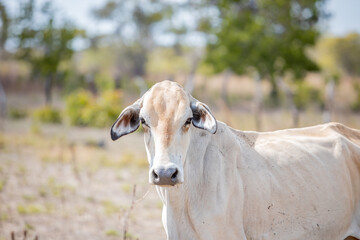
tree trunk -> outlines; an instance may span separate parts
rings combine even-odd
[[[9,36],[9,31],[8,31],[10,23],[10,18],[9,18],[7,10],[4,4],[2,3],[0,3],[0,12],[1,24],[0,41],[0,57],[4,54],[5,50],[5,44]]]
[[[85,76],[85,80],[91,93],[95,96],[97,95],[98,91],[97,87],[95,83],[95,75],[96,73],[95,72],[91,72],[89,73]]]
[[[2,130],[4,127],[4,121],[6,116],[7,108],[7,100],[5,92],[0,80],[0,129]]]
[[[232,125],[231,116],[232,116],[230,108],[229,100],[228,95],[228,86],[229,80],[232,74],[230,70],[228,68],[225,72],[222,80],[221,93],[220,107],[222,110],[224,118],[224,122],[229,125]]]
[[[282,77],[278,77],[276,80],[277,82],[277,86],[278,86],[285,92],[288,105],[289,109],[290,108],[292,115],[292,127],[299,127],[300,113],[294,102],[294,94],[293,92],[287,84],[283,81]]]
[[[195,56],[192,62],[192,66],[187,79],[184,87],[186,91],[187,91],[191,94],[193,92],[195,84],[195,75],[199,61],[199,59]]]
[[[122,84],[121,83],[121,75],[118,73],[117,73],[114,79],[114,88],[116,89],[120,89]]]
[[[270,98],[272,102],[272,103],[274,106],[278,106],[279,104],[279,89],[277,81],[275,77],[271,76],[270,79],[271,87]]]
[[[202,55],[200,52],[195,50],[192,54],[190,59],[191,65],[191,67],[187,80],[186,80],[184,88],[191,94],[193,92],[195,85],[195,76],[198,65]]]
[[[136,77],[135,78],[135,83],[138,88],[139,88],[140,92],[140,96],[142,96],[148,89],[144,79],[142,76],[138,76]]]
[[[262,120],[263,98],[261,82],[261,78],[259,74],[256,74],[255,79],[255,87],[254,110],[255,124],[257,132],[262,130]]]
[[[194,73],[190,72],[190,73],[185,83],[184,89],[191,94],[192,94],[192,93],[194,89],[194,86],[195,82],[194,84],[195,78]]]
[[[334,109],[334,105],[335,89],[335,82],[334,78],[331,78],[327,83],[325,89],[325,109],[323,113],[323,121],[324,123],[331,122],[332,120],[333,113]]]
[[[221,97],[224,102],[227,106],[231,105],[229,103],[228,90],[228,86],[231,75],[232,75],[231,70],[227,69],[224,74],[224,75],[221,88]]]
[[[114,79],[114,87],[115,89],[119,89],[124,88],[123,77],[122,70],[119,70],[123,68],[121,68],[121,64],[119,64],[119,67],[118,65],[116,72],[115,70]],[[119,63],[121,62],[121,58],[120,60],[118,56],[116,61]]]
[[[46,105],[51,105],[52,99],[52,90],[53,80],[53,76],[52,74],[48,74],[45,79],[45,85],[44,89],[45,97],[45,101]]]

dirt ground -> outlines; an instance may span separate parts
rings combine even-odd
[[[95,239],[124,239],[124,230],[126,230],[126,239],[166,239],[161,220],[161,209],[162,205],[154,187],[148,184],[148,167],[141,133],[136,133],[114,142],[110,140],[109,129],[96,129],[67,127],[63,125],[52,125],[36,124],[29,120],[6,120],[0,135],[0,239],[11,239],[11,235],[15,234],[15,239],[22,239],[25,230],[28,239],[50,240]],[[133,195],[134,185],[136,185],[135,197]]]
[[[142,134],[138,132],[129,135],[114,142],[110,139],[109,128],[105,129],[70,127],[66,124],[60,125],[49,125],[37,123],[30,117],[24,120],[6,120],[0,123],[0,240],[22,240],[25,230],[28,240],[60,240],[87,239],[91,240],[104,239],[124,239],[126,229],[126,239],[141,239],[161,240],[166,238],[161,221],[161,212],[162,204],[154,187],[148,184],[148,167]],[[241,111],[226,112],[220,110],[214,113],[218,120],[225,121],[235,128],[246,130],[255,130],[254,117],[251,112]],[[263,130],[273,130],[292,127],[291,114],[288,110],[266,112],[263,116]],[[40,96],[21,94],[9,95],[9,103],[14,106],[29,109],[44,104]],[[346,112],[338,112],[333,119],[360,130],[360,115]],[[322,113],[309,111],[301,114],[300,127],[322,123]],[[54,105],[62,107],[63,101],[57,101]],[[132,194],[136,185],[135,195]]]

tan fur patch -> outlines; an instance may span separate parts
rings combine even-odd
[[[183,126],[182,129],[183,133],[187,133],[190,127],[188,126]]]
[[[360,145],[360,131],[356,130],[357,129],[352,129],[343,125],[339,123],[331,123],[329,127],[342,135],[348,139],[354,142],[355,144]]]
[[[183,90],[181,86],[176,83],[168,81],[165,81],[155,85],[147,94],[145,99],[144,110],[148,115],[150,122],[151,127],[155,129],[159,134],[163,138],[162,141],[165,147],[169,146],[175,132],[179,128],[184,124],[179,122],[186,110],[186,108],[190,106],[189,99],[187,93]]]

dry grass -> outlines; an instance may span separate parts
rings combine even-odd
[[[117,239],[123,236],[123,221],[132,202],[132,185],[137,184],[138,188],[136,199],[141,199],[150,188],[150,193],[141,201],[135,201],[135,206],[128,219],[127,239],[165,239],[165,234],[161,224],[161,210],[162,204],[153,188],[147,184],[148,167],[141,134],[136,133],[112,143],[108,138],[108,130],[73,128],[64,130],[64,126],[39,126],[39,134],[31,131],[31,122],[24,120],[16,122],[8,122],[6,130],[0,136],[0,203],[0,235],[9,240],[12,231],[18,235],[26,229],[33,236],[38,235],[39,239]],[[291,114],[287,111],[273,111],[263,113],[264,130],[272,130],[292,127]],[[251,112],[235,112],[229,117],[231,126],[245,130],[255,130],[254,119]],[[322,115],[314,111],[301,113],[300,126],[307,126],[322,123]],[[342,113],[336,115],[335,119],[352,127],[360,128],[360,115]],[[100,139],[104,141],[104,148],[88,143],[89,139]],[[222,112],[216,112],[215,116],[220,120],[224,117]]]
[[[24,229],[28,232],[29,240],[37,236],[40,240],[45,239],[63,240],[72,239],[124,239],[124,219],[128,220],[125,239],[165,239],[165,234],[161,222],[161,210],[162,204],[157,195],[155,189],[148,184],[148,164],[144,147],[142,134],[136,133],[129,135],[113,143],[110,139],[108,129],[75,128],[64,125],[42,125],[23,118],[23,120],[7,120],[4,129],[0,134],[0,239],[11,239],[11,232],[18,239],[22,239]],[[244,130],[255,130],[255,121],[251,104],[253,84],[249,79],[233,77],[230,81],[230,96],[235,103],[230,111],[222,111],[217,99],[221,86],[216,79],[209,79],[212,84],[205,84],[205,80],[198,82],[198,93],[203,101],[209,104],[218,120],[226,121],[232,127]],[[360,128],[360,115],[345,112],[344,107],[353,99],[351,84],[340,85],[337,94],[337,113],[333,119],[355,128]],[[265,111],[262,116],[263,130],[268,131],[292,127],[292,116],[288,110],[277,110],[275,111]],[[300,114],[300,126],[308,126],[322,123],[322,114],[313,108]],[[135,202],[132,192],[134,183],[137,187]],[[20,99],[16,99],[26,107],[29,103]],[[269,90],[267,83],[263,83],[264,92]],[[321,86],[318,79],[314,84]]]
[[[67,129],[63,126],[39,125],[35,134],[32,130],[32,123],[26,119],[19,121],[8,121],[4,132],[0,136],[0,203],[0,239],[10,239],[13,232],[16,239],[27,229],[29,236],[37,235],[39,239],[117,239],[123,235],[122,223],[126,212],[132,201],[131,186],[137,183],[139,191],[136,199],[141,198],[149,187],[147,181],[147,162],[144,151],[134,151],[137,146],[120,142],[115,143],[110,141],[107,130],[96,130],[75,128]],[[164,234],[161,223],[161,211],[153,211],[158,201],[155,191],[151,190],[148,198],[136,203],[134,207],[140,211],[134,211],[128,219],[128,226],[127,239],[147,239],[150,235],[154,239],[164,239]],[[102,139],[106,142],[104,147],[90,146],[87,139]],[[142,137],[135,133],[130,139],[138,145],[142,143]],[[140,218],[148,221],[145,226],[138,222]],[[158,221],[149,221],[150,217]]]

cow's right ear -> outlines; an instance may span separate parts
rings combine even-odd
[[[190,104],[193,113],[193,117],[192,122],[195,127],[209,131],[210,133],[215,134],[217,130],[217,122],[215,118],[212,114],[208,106],[203,103],[196,100],[196,99],[192,98],[191,105]]]
[[[114,140],[114,141],[123,136],[131,133],[135,131],[139,128],[140,124],[140,115],[139,117],[141,107],[140,106],[139,101],[138,101],[133,104],[133,105],[129,106],[122,111],[118,118],[112,126],[111,129],[111,139]]]

